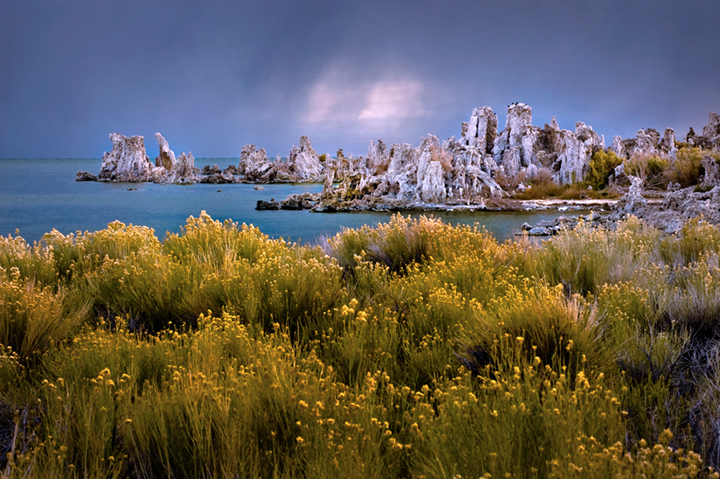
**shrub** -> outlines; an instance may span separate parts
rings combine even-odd
[[[716,161],[720,161],[720,154],[716,152],[709,152],[696,147],[694,148],[685,148],[678,149],[676,155],[676,159],[674,163],[673,168],[670,174],[671,181],[678,183],[684,188],[698,183],[702,168],[701,162],[705,156],[712,156]]]
[[[495,181],[506,191],[510,193],[514,192],[517,188],[525,179],[525,171],[519,171],[515,173],[508,174],[501,168],[497,170],[494,176]]]
[[[638,177],[644,179],[647,185],[652,187],[667,188],[670,163],[668,159],[653,155],[635,154],[630,159],[625,162],[625,170],[626,174]]]
[[[591,186],[593,190],[598,191],[607,187],[610,176],[614,173],[614,169],[624,161],[611,151],[599,150],[593,154],[588,166],[588,171],[583,184],[586,186]]]

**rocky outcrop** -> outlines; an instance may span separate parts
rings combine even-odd
[[[311,143],[307,136],[300,137],[300,147],[293,146],[287,158],[287,162],[277,165],[279,174],[286,173],[287,181],[300,182],[320,182],[323,178],[324,165],[322,164],[319,156],[312,147]]]
[[[270,201],[258,200],[256,204],[256,210],[308,210],[314,207],[320,198],[320,193],[303,193],[301,194],[291,194],[285,199],[278,202],[272,199]]]
[[[159,147],[159,154],[153,166],[146,154],[143,136],[126,137],[117,133],[111,133],[110,138],[113,143],[113,150],[104,154],[100,172],[97,177],[87,172],[77,172],[76,181],[138,182],[152,181],[158,183],[170,183],[187,184],[199,182],[198,170],[194,166],[194,159],[191,153],[182,153],[178,159],[170,148],[167,142],[159,132],[155,134]]]
[[[155,135],[159,148],[159,153],[155,161],[155,166],[151,173],[151,180],[156,183],[190,184],[199,182],[200,178],[194,164],[194,158],[192,153],[182,153],[177,159],[174,153],[169,147],[168,143],[158,131]]]
[[[273,163],[268,158],[264,149],[257,150],[254,144],[249,144],[242,147],[240,154],[240,161],[237,170],[239,174],[244,176],[245,180],[251,182],[268,183],[274,179]]]
[[[217,184],[228,184],[237,183],[240,181],[230,172],[223,172],[221,173],[215,173],[201,177],[200,183]]]
[[[541,220],[534,226],[524,222],[519,231],[514,234],[518,236],[524,235],[531,236],[553,236],[565,231],[569,231],[575,228],[582,222],[595,228],[606,227],[610,224],[608,217],[592,211],[588,214],[579,216],[566,216],[562,215],[552,220]]]
[[[662,138],[657,130],[650,128],[646,130],[641,128],[637,133],[636,137],[623,140],[618,136],[616,136],[610,149],[612,151],[621,158],[628,159],[638,155],[649,156],[656,156],[664,158],[674,158],[677,151],[674,130],[670,128],[665,129]]]
[[[667,233],[677,233],[689,219],[699,218],[711,224],[720,225],[720,186],[714,186],[708,191],[704,191],[693,186],[681,189],[676,185],[667,191],[661,201],[649,201],[642,196],[642,180],[632,176],[632,185],[624,196],[617,203],[613,212],[607,216],[607,227],[612,229],[616,222],[625,219],[630,215],[640,218],[645,222]]]
[[[217,164],[213,164],[212,166],[208,165],[203,166],[202,171],[201,169],[201,174],[205,175],[209,175],[220,174],[223,172]]]
[[[177,163],[177,161],[174,152],[169,148],[169,144],[158,131],[155,136],[159,146],[159,154],[155,161],[155,166],[164,168],[165,170],[170,171],[174,169]]]
[[[117,133],[113,133],[108,136],[113,144],[112,151],[104,153],[101,168],[97,181],[125,182],[140,182],[149,181],[151,177],[153,166],[146,154],[143,136],[138,136],[126,137]]]
[[[569,183],[583,179],[593,152],[604,147],[604,139],[583,123],[577,123],[575,131],[561,130],[555,120],[541,129],[532,125],[532,108],[525,104],[517,103],[509,106],[505,129],[497,134],[497,117],[490,107],[477,108],[473,112],[469,122],[463,123],[460,141],[453,138],[441,143],[435,135],[424,137],[418,147],[414,148],[407,144],[395,144],[389,147],[382,141],[371,141],[367,156],[349,162],[339,155],[335,162],[329,162],[326,174],[342,181],[338,187],[332,188],[332,181],[326,182],[322,198],[315,210],[326,211],[389,208],[414,208],[438,205],[449,207],[462,205],[484,207],[488,198],[499,198],[505,196],[514,189],[524,189],[523,179],[537,177],[544,168],[560,183]],[[507,191],[497,182],[501,178]]]
[[[497,134],[498,121],[497,116],[489,106],[474,109],[470,121],[466,123],[462,123],[460,143],[464,146],[475,147],[481,155],[491,154]]]
[[[305,135],[300,138],[300,147],[293,146],[287,157],[287,161],[283,161],[279,155],[273,162],[269,160],[264,149],[257,150],[255,145],[250,144],[243,147],[240,153],[240,162],[236,172],[243,175],[246,182],[267,183],[292,182],[323,182],[326,165],[326,160],[329,155],[318,156],[312,146],[310,141]]]

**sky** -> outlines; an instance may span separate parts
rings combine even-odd
[[[519,101],[533,106],[533,124],[541,126],[555,117],[562,128],[573,129],[578,120],[590,125],[610,143],[614,134],[632,138],[640,128],[674,128],[678,137],[684,137],[691,125],[697,132],[707,123],[709,111],[720,111],[720,1],[716,0],[455,0],[203,0],[0,0],[0,157],[100,157],[112,147],[108,134],[143,135],[149,157],[158,155],[154,132],[161,132],[176,153],[191,151],[197,157],[239,157],[239,150],[248,142],[266,149],[269,156],[284,155],[306,134],[318,152],[334,154],[339,147],[357,155],[366,153],[370,139],[416,144],[429,132],[443,139],[460,135],[461,122],[468,121],[474,108],[488,105],[497,113],[502,130],[508,104]]]

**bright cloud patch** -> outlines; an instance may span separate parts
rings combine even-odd
[[[324,80],[315,84],[310,91],[307,108],[304,118],[307,122],[316,123],[359,121],[373,121],[382,120],[389,121],[426,116],[427,111],[423,103],[423,84],[413,80],[383,80],[353,85],[345,81],[330,81]]]
[[[425,112],[421,100],[422,86],[419,82],[406,81],[401,82],[379,82],[373,85],[367,95],[367,107],[363,109],[358,117],[358,120],[392,118],[408,118],[422,116]]]

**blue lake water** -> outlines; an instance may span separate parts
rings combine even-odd
[[[129,224],[150,226],[161,239],[168,232],[178,232],[189,216],[198,216],[203,209],[216,220],[231,219],[240,223],[252,224],[271,237],[313,244],[319,237],[334,235],[344,227],[355,228],[387,221],[392,213],[311,213],[307,211],[258,211],[254,209],[258,200],[282,199],[291,193],[320,192],[323,185],[293,184],[264,185],[265,190],[255,190],[249,184],[217,185],[206,184],[184,185],[158,185],[151,183],[119,183],[75,182],[75,174],[79,169],[98,174],[101,164],[101,159],[0,159],[0,235],[15,234],[16,230],[29,242],[35,241],[54,228],[65,234],[77,231],[93,231],[105,228],[108,223],[117,220]],[[558,212],[441,212],[433,215],[451,224],[481,224],[499,239],[507,239],[526,221],[533,224],[541,220],[555,218]],[[222,168],[239,160],[230,158],[198,158],[195,165],[217,164]]]

